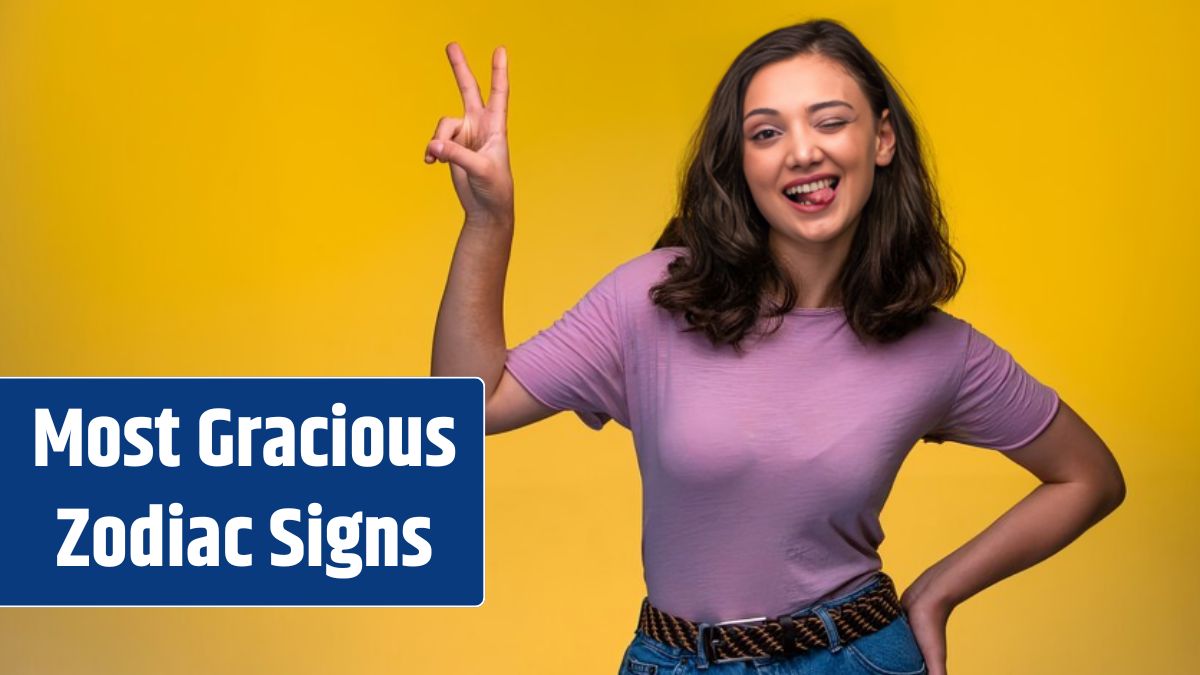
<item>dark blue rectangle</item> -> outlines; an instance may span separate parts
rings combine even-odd
[[[484,387],[478,378],[4,378],[0,380],[0,526],[5,542],[0,552],[0,605],[192,605],[477,606],[483,602],[484,488]],[[212,423],[214,449],[223,435],[230,436],[235,454],[244,437],[249,465],[214,466],[201,460],[201,414],[227,408],[232,421]],[[37,466],[37,409],[44,409],[42,429],[66,435],[70,409],[78,409],[81,466],[70,466],[70,449],[58,453],[46,445],[46,466]],[[289,522],[285,529],[303,542],[305,557],[298,565],[272,564],[272,554],[287,554],[289,537],[271,533],[272,513],[297,508],[302,522]],[[59,517],[59,509],[88,509],[88,522],[70,554],[87,556],[88,566],[61,566],[59,554],[74,521]],[[378,566],[367,565],[365,537],[352,546],[347,537],[355,527],[363,535],[369,516],[375,524],[396,524],[395,546],[377,537]],[[161,508],[161,566],[134,564],[130,551],[135,539],[142,554],[153,553],[147,528],[152,504]],[[237,534],[237,551],[249,557],[249,566],[235,566],[227,556],[225,534],[234,517],[249,518],[250,528]],[[134,430],[144,441],[123,433],[134,417],[166,420],[169,408],[179,427],[163,432],[151,427]],[[265,458],[284,458],[288,425],[294,427],[295,466],[269,466]],[[309,527],[319,519],[320,565],[309,565]],[[332,464],[338,434],[345,438],[345,466],[312,466],[323,461]],[[261,429],[238,434],[238,418],[260,418]],[[313,452],[300,455],[302,432],[309,419]],[[342,538],[343,562],[331,559],[330,535]],[[181,565],[171,566],[172,525],[176,528]],[[203,537],[205,517],[222,530],[217,540]],[[164,463],[159,433],[169,433],[173,450]],[[118,561],[114,539],[117,528],[124,532],[123,561]],[[122,425],[116,444],[105,442],[113,425]],[[398,564],[387,566],[386,550],[394,550]],[[361,514],[362,524],[333,519]],[[365,441],[355,455],[352,442],[356,434]],[[147,465],[134,467],[148,457],[147,444],[156,452]],[[218,550],[217,566],[202,565]],[[157,556],[141,555],[140,563],[154,563]],[[122,454],[115,465],[109,465],[118,446]],[[363,565],[354,574],[354,555]],[[171,517],[172,503],[182,515]]]

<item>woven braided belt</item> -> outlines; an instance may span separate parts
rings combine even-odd
[[[704,646],[711,661],[720,662],[774,656],[790,656],[818,648],[830,648],[829,637],[819,616],[811,613],[801,617],[787,615],[776,618],[707,625]],[[901,607],[892,579],[880,571],[881,583],[869,592],[840,605],[828,608],[828,613],[836,627],[839,640],[843,644],[880,630],[901,614]],[[698,624],[670,615],[653,607],[646,598],[643,603],[637,629],[656,641],[696,654]]]

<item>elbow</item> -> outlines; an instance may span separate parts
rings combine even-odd
[[[1106,476],[1103,480],[1094,482],[1094,491],[1098,504],[1097,508],[1101,518],[1106,517],[1114,511],[1124,502],[1126,494],[1125,480],[1118,469],[1112,475]]]
[[[1068,481],[1079,489],[1079,498],[1086,506],[1093,524],[1105,518],[1114,511],[1124,502],[1126,494],[1126,487],[1124,479],[1119,470],[1115,469],[1112,473],[1107,472],[1103,474],[1093,473],[1087,476]]]
[[[1114,457],[1112,460],[1107,483],[1108,487],[1107,494],[1111,508],[1110,510],[1114,510],[1124,502],[1126,495],[1126,485],[1123,473]]]
[[[492,436],[512,430],[513,426],[507,419],[503,412],[502,407],[496,402],[492,392],[487,392],[485,396],[484,413],[484,436]]]
[[[1105,514],[1111,513],[1124,502],[1126,495],[1126,483],[1120,467],[1114,456],[1108,451],[1107,461],[1101,464],[1102,470],[1096,473],[1095,484],[1099,486],[1098,490],[1102,497]]]
[[[486,413],[485,416],[485,431],[484,429],[485,436],[494,436],[506,430],[500,428],[496,425],[487,420]]]
[[[1115,480],[1108,491],[1108,495],[1109,512],[1114,510],[1124,502],[1126,494],[1126,485],[1123,477],[1118,470]]]

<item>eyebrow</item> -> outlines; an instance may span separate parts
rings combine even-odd
[[[806,108],[807,112],[811,114],[820,110],[832,107],[843,106],[847,107],[853,110],[853,106],[847,102],[839,100],[831,100],[812,104]],[[757,114],[767,115],[780,116],[779,111],[771,108],[757,108],[747,113],[743,120],[744,121]]]

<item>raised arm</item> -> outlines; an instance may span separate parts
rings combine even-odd
[[[493,53],[491,90],[486,106],[460,46],[451,42],[446,49],[463,101],[464,113],[461,118],[442,117],[426,149],[425,162],[448,162],[454,187],[466,215],[456,246],[435,327],[431,371],[434,376],[478,376],[484,381],[487,403],[487,434],[505,431],[544,418],[556,411],[537,402],[504,369],[507,352],[503,323],[503,293],[514,228],[513,185],[506,134],[508,92],[507,57],[503,46]]]

